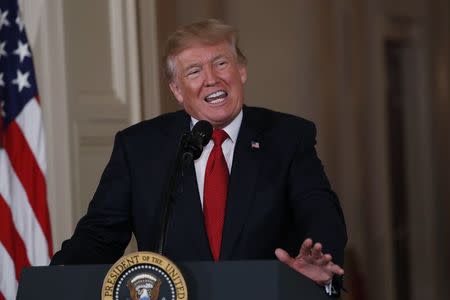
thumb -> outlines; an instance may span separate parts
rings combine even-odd
[[[280,248],[278,248],[275,250],[275,254],[279,261],[288,265],[291,265],[294,259],[284,250]]]

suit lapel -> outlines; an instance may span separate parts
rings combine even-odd
[[[230,176],[226,210],[225,220],[222,238],[222,245],[220,259],[224,260],[228,260],[232,258],[232,251],[240,235],[254,200],[254,191],[260,163],[262,149],[258,148],[263,145],[259,132],[261,131],[257,125],[253,115],[244,106],[244,112],[243,119],[235,147],[232,168]],[[254,142],[259,142],[259,145],[252,144]]]
[[[178,219],[173,221],[182,226],[181,232],[183,232],[188,235],[182,240],[191,241],[193,242],[188,245],[178,245],[178,247],[193,247],[198,253],[199,260],[211,259],[211,253],[204,223],[204,220],[195,172],[194,164],[190,163],[184,170],[175,199],[173,208],[175,213],[172,215]]]

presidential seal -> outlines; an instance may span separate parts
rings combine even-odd
[[[122,257],[110,268],[103,282],[102,291],[102,300],[188,300],[187,286],[181,272],[175,264],[164,256],[150,252],[135,252]]]

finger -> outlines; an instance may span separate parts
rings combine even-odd
[[[313,258],[317,260],[322,258],[323,256],[322,249],[322,245],[319,243],[315,243],[311,250],[311,254],[313,257]]]
[[[313,245],[313,241],[309,238],[307,238],[302,244],[299,251],[299,255],[297,256],[307,256],[311,255],[311,250]]]
[[[290,256],[286,251],[280,248],[278,248],[275,250],[275,254],[278,260],[283,263],[288,264],[286,265],[291,266],[295,260],[295,259]]]
[[[325,264],[326,262],[326,264],[330,262],[332,262],[332,256],[330,254],[326,254],[323,256],[324,262]]]
[[[332,256],[328,254],[324,254],[323,256],[319,258],[314,260],[314,264],[320,266],[324,266],[331,262],[332,260]]]
[[[333,274],[340,275],[344,275],[345,270],[338,265],[333,263],[334,262],[329,262],[325,267],[327,271],[326,272],[331,274],[332,276]]]
[[[343,268],[342,268],[338,265],[331,262],[330,261],[328,269],[334,274],[342,276],[345,272]]]

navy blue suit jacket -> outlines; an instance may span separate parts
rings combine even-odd
[[[230,178],[220,260],[275,259],[274,250],[280,246],[295,256],[303,240],[308,237],[323,244],[325,251],[333,254],[334,262],[342,266],[344,247],[347,239],[344,219],[338,199],[331,189],[322,165],[315,152],[315,127],[313,123],[297,117],[264,109],[244,106],[242,123],[236,143]],[[163,195],[180,138],[184,131],[189,130],[190,117],[183,111],[163,115],[127,128],[116,135],[113,151],[87,213],[79,222],[72,237],[63,243],[62,248],[52,259],[52,264],[113,263],[122,255],[133,232],[136,237],[139,251],[156,251],[159,239],[160,219]],[[173,209],[169,224],[165,255],[174,261],[189,260],[212,260],[203,220],[203,214],[193,164],[186,169],[174,195]],[[259,148],[252,146],[252,142],[259,142]]]

